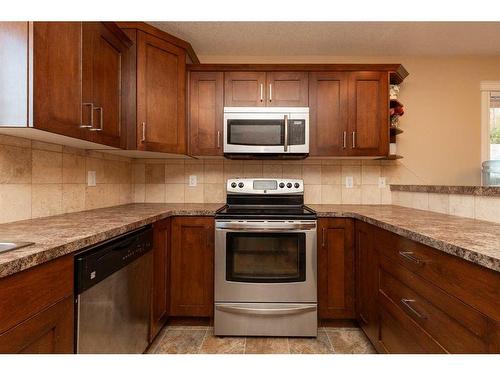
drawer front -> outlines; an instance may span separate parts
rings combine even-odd
[[[65,256],[57,259],[2,279],[0,279],[0,314],[0,333],[5,331],[66,297],[73,294],[73,256]]]
[[[488,353],[488,346],[489,322],[488,318],[455,298],[448,295],[403,267],[391,264],[391,260],[383,256],[380,260],[380,291],[384,294],[408,316],[435,339],[449,353]]]
[[[446,351],[430,336],[422,329],[385,295],[381,292],[379,296],[380,310],[379,341],[379,345],[385,353],[398,354],[413,354],[436,353],[446,353]]]
[[[384,230],[376,229],[374,245],[377,251],[420,276],[483,313],[500,322],[500,273],[493,271],[440,251],[404,238]]]

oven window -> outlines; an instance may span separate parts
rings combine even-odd
[[[228,144],[240,145],[263,146],[279,146],[284,145],[284,120],[227,120],[227,140]]]
[[[226,280],[240,282],[265,283],[274,283],[297,282],[305,281],[305,233],[245,233],[229,232],[226,236]]]

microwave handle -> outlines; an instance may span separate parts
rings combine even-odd
[[[287,152],[288,148],[288,115],[284,115],[284,152]]]

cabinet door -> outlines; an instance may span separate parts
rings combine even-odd
[[[211,156],[223,155],[223,72],[190,72],[189,107],[189,114],[190,154],[194,155]]]
[[[245,106],[255,107],[266,106],[266,72],[225,72],[224,94],[226,107],[247,107]]]
[[[90,134],[87,130],[79,127],[83,124],[87,124],[89,120],[89,106],[84,106],[82,110],[82,63],[82,22],[35,22],[33,26],[33,105],[34,115],[33,124],[35,128],[63,135],[86,140],[90,140]],[[82,111],[88,116],[82,120]]]
[[[376,345],[378,338],[378,306],[377,302],[378,286],[378,259],[375,248],[372,246],[373,234],[369,225],[358,221],[356,225],[355,233],[356,251],[356,308],[358,323],[370,340]]]
[[[315,72],[309,74],[309,94],[310,116],[310,156],[342,156],[346,154],[347,146],[347,132],[348,100],[348,78],[347,73],[341,72]]]
[[[185,51],[155,36],[139,31],[137,35],[137,149],[142,150],[181,154],[186,152],[185,103]]]
[[[213,268],[214,246],[214,219],[210,217],[174,217],[172,222],[171,269],[171,292],[170,315],[180,317],[211,317],[213,313],[213,293],[214,283]]]
[[[268,72],[266,76],[267,78],[267,101],[266,106],[286,107],[288,106],[303,107],[308,107],[308,72]]]
[[[153,277],[152,310],[151,333],[151,341],[157,335],[165,323],[168,317],[169,289],[169,258],[170,226],[170,219],[164,219],[153,224],[153,243],[154,247],[153,258]]]
[[[92,103],[92,127],[87,129],[91,134],[91,140],[96,143],[103,144],[114,147],[119,147],[122,132],[121,105],[122,59],[127,47],[123,45],[117,36],[101,22],[84,22],[83,27],[83,57],[82,64],[83,68],[82,83],[83,103]],[[89,114],[91,109],[85,104],[85,117]]]
[[[389,150],[389,94],[388,89],[389,77],[387,72],[378,72],[362,71],[349,73],[349,103],[348,154],[351,156],[384,156],[388,154]]]
[[[319,319],[350,319],[355,317],[354,308],[354,260],[353,237],[353,224],[351,219],[318,219],[318,293]]]
[[[68,297],[25,321],[0,335],[0,353],[45,354],[68,354],[74,352],[73,327],[73,316],[74,312],[73,297]]]

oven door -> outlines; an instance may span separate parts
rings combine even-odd
[[[258,153],[284,154],[288,153],[295,154],[307,154],[309,151],[309,123],[308,108],[296,112],[288,111],[284,108],[275,108],[271,111],[267,111],[260,108],[225,108],[224,119],[224,153],[230,154],[239,153],[245,153],[249,154]]]
[[[232,221],[217,220],[216,224],[215,253],[215,302],[307,302],[314,303],[317,301],[316,224],[315,220],[299,221],[262,220]]]

